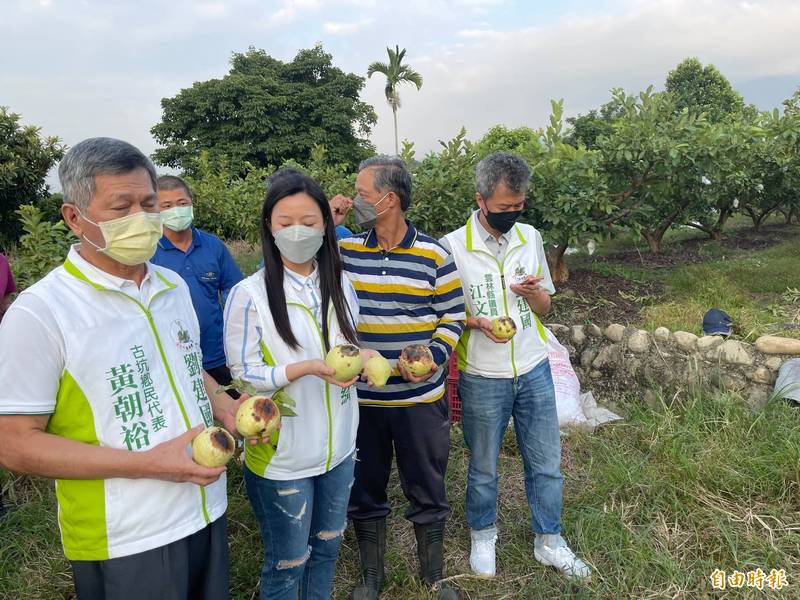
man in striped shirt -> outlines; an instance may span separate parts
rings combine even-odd
[[[344,265],[358,296],[360,311],[358,332],[365,347],[375,349],[394,364],[405,346],[421,343],[430,349],[436,367],[425,377],[416,377],[396,365],[385,387],[379,389],[359,382],[360,422],[357,439],[358,457],[349,510],[359,543],[363,579],[352,595],[357,599],[377,598],[382,581],[386,518],[390,511],[386,491],[394,450],[404,493],[410,504],[405,516],[415,525],[421,576],[429,586],[442,579],[444,523],[451,510],[446,498],[444,480],[449,452],[449,422],[445,389],[448,359],[462,332],[465,319],[463,292],[453,259],[436,240],[416,230],[404,214],[411,202],[411,177],[404,163],[397,158],[375,157],[362,162],[356,182],[357,195],[353,201],[357,223],[365,233],[339,241]],[[331,201],[334,213],[342,216],[341,205],[350,201],[339,196]],[[440,599],[458,598],[454,589],[444,587],[437,592]]]

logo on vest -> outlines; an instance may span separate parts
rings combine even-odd
[[[522,265],[518,263],[516,267],[513,272],[512,279],[512,283],[519,285],[523,283],[527,277],[525,270]]]
[[[194,343],[190,335],[189,330],[185,323],[180,320],[174,320],[171,325],[171,331],[172,337],[175,342],[177,348],[184,351],[188,351],[194,349]]]

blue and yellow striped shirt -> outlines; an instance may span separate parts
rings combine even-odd
[[[374,230],[340,241],[340,248],[346,272],[356,291],[360,309],[358,333],[364,346],[378,351],[394,365],[403,348],[411,344],[423,344],[428,346],[439,368],[429,380],[416,384],[405,381],[395,367],[385,387],[377,390],[359,382],[358,387],[359,402],[363,405],[384,406],[399,406],[436,401],[444,395],[448,359],[462,332],[466,316],[461,282],[452,256],[434,239],[417,231],[407,219],[408,231],[398,246],[386,252],[380,247]]]

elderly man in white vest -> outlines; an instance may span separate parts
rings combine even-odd
[[[541,235],[533,226],[517,222],[523,210],[530,177],[529,168],[518,155],[497,152],[484,158],[476,168],[476,200],[478,208],[461,228],[443,237],[442,244],[452,252],[462,282],[468,319],[457,349],[459,369],[459,393],[464,436],[470,452],[466,498],[467,520],[471,530],[470,568],[479,576],[495,576],[495,548],[498,532],[496,520],[498,470],[497,462],[504,433],[512,416],[524,469],[526,494],[532,517],[535,558],[543,564],[555,567],[570,578],[582,579],[591,575],[588,566],[574,555],[561,536],[562,478],[560,470],[560,441],[554,389],[548,359],[545,332],[539,318],[549,311],[554,288],[546,261]]]
[[[188,445],[215,417],[234,431],[236,403],[202,369],[198,323],[187,286],[175,272],[148,263],[163,232],[156,196],[156,173],[150,160],[130,143],[108,138],[92,138],[75,145],[62,160],[58,171],[64,195],[62,217],[80,241],[71,248],[65,262],[19,295],[0,326],[0,467],[55,479],[60,531],[65,554],[71,563],[77,596],[81,599],[228,599],[228,571],[225,467],[207,468],[192,461]]]

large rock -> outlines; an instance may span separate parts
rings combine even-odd
[[[627,343],[628,349],[632,352],[639,354],[647,352],[650,347],[650,338],[648,332],[644,330],[637,330],[628,338]]]
[[[762,386],[753,386],[747,397],[747,403],[753,410],[759,410],[765,407],[771,395],[769,389]]]
[[[773,384],[776,378],[775,373],[764,367],[759,367],[754,370],[747,373],[747,378],[756,383],[767,385]]]
[[[593,361],[591,366],[595,369],[615,369],[620,361],[622,354],[620,347],[615,345],[610,345],[601,349],[600,351]]]
[[[785,338],[776,336],[762,336],[756,340],[755,345],[756,349],[761,352],[767,354],[777,354],[800,355],[800,339]]]
[[[709,379],[714,386],[722,390],[733,391],[740,391],[746,386],[746,382],[744,378],[736,373],[730,373],[719,367],[712,369],[709,373]]]
[[[692,333],[683,331],[675,331],[673,336],[678,347],[687,352],[694,352],[697,346],[698,336]]]
[[[551,331],[562,344],[567,343],[569,340],[570,328],[566,325],[554,323],[555,324],[549,324],[548,327]]]
[[[722,338],[718,336],[703,336],[697,340],[697,348],[699,352],[704,352],[722,344],[723,342]]]
[[[764,363],[765,366],[772,371],[778,371],[783,363],[783,359],[779,357],[775,356],[766,360]]]
[[[571,328],[571,337],[572,341],[577,348],[582,347],[586,339],[585,328],[581,325],[576,325]]]
[[[590,324],[586,326],[585,331],[589,336],[594,337],[601,337],[603,333],[599,326],[591,322]]]
[[[653,333],[654,338],[659,342],[665,343],[669,341],[670,335],[670,330],[665,327],[658,327]]]
[[[580,364],[583,368],[587,368],[591,366],[593,362],[597,355],[597,351],[591,348],[586,348],[582,353],[580,359]]]
[[[719,358],[728,364],[749,366],[754,364],[754,360],[750,355],[746,349],[746,345],[738,341],[729,339],[723,342],[719,347]]]
[[[624,336],[625,331],[625,327],[623,325],[614,323],[607,327],[604,333],[607,338],[613,342],[618,343],[622,341]]]
[[[624,366],[627,372],[631,379],[636,380],[642,367],[642,363],[638,358],[633,358],[624,362]]]

